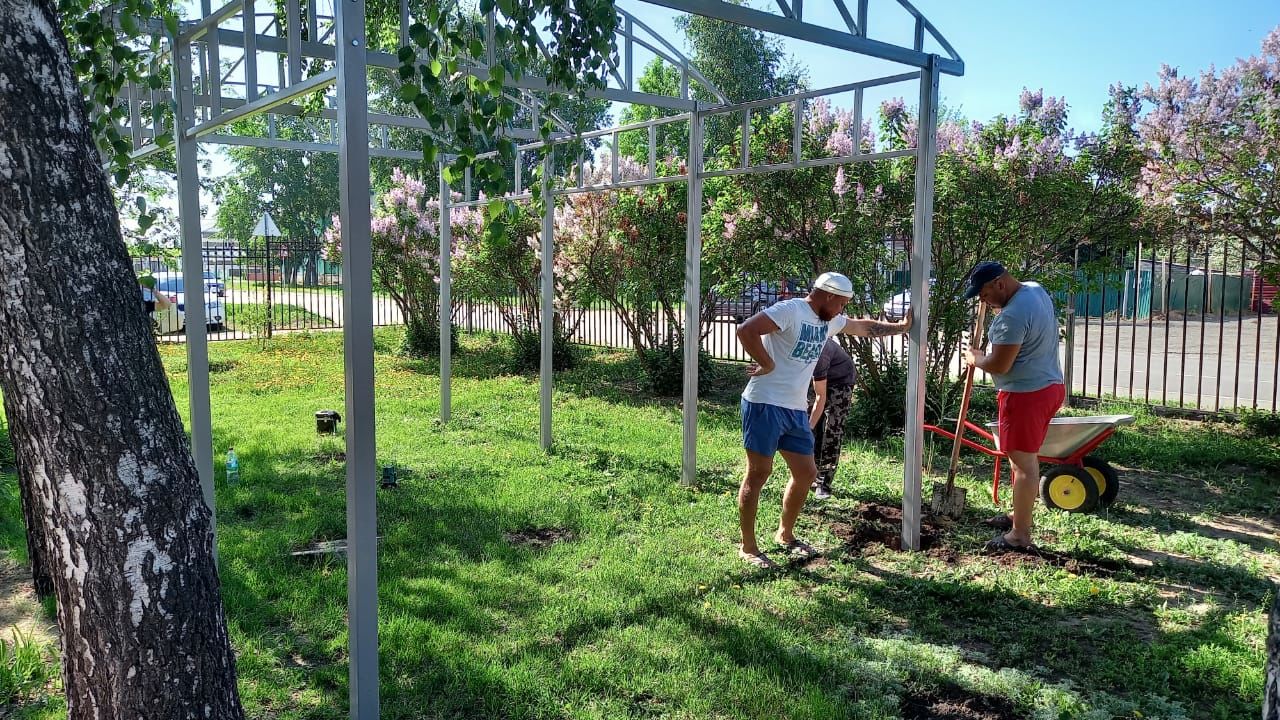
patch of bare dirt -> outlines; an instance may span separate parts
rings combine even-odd
[[[29,570],[5,556],[0,554],[0,634],[6,641],[12,640],[11,633],[13,628],[40,643],[56,647],[58,642],[58,631],[55,623],[44,616],[43,610],[34,593]]]
[[[908,694],[901,699],[901,712],[904,720],[1020,720],[1021,716],[1012,702],[1004,698],[994,696],[975,694],[953,685],[944,685],[924,693]]]
[[[1075,574],[1108,577],[1121,572],[1140,572],[1141,569],[1129,563],[1101,558],[1082,558],[1060,552],[1040,548],[1033,551],[1006,551],[987,553],[988,557],[995,559],[998,564],[1007,567],[1022,565],[1045,565],[1059,567]]]
[[[801,566],[803,570],[814,572],[821,570],[830,566],[830,562],[827,558],[819,556],[809,559]]]
[[[830,529],[851,551],[863,553],[870,548],[874,553],[880,546],[893,550],[901,550],[902,515],[900,508],[871,502],[858,503],[847,520],[834,521]],[[922,522],[921,533],[921,549],[928,551],[937,547],[943,533],[931,518],[926,517]]]
[[[521,546],[536,549],[543,549],[560,542],[575,540],[576,535],[571,529],[557,527],[545,527],[541,528],[527,528],[517,531],[504,533],[504,538],[510,545]]]
[[[1259,550],[1280,549],[1280,543],[1276,541],[1280,536],[1280,518],[1265,519],[1257,518],[1248,518],[1236,515],[1222,515],[1200,523],[1201,533],[1211,538],[1232,540]]]

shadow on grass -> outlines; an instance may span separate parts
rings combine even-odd
[[[1192,520],[1180,512],[1152,507],[1137,508],[1131,504],[1120,504],[1108,510],[1106,520],[1130,527],[1149,529],[1165,534],[1181,532],[1195,535],[1212,540],[1230,540],[1260,552],[1280,552],[1280,541],[1275,539],[1275,529],[1280,523],[1270,523],[1242,518],[1233,518],[1228,522],[1216,521],[1212,524]],[[1185,509],[1192,510],[1194,506]]]
[[[1253,687],[1241,686],[1240,663],[1254,652],[1229,632],[1235,607],[1214,607],[1185,629],[1165,630],[1151,610],[1142,610],[1119,603],[1088,601],[1042,604],[1008,591],[953,577],[923,577],[890,570],[869,558],[846,558],[862,577],[874,577],[875,582],[828,581],[854,592],[861,592],[867,603],[890,621],[888,628],[928,642],[960,648],[973,661],[993,668],[1016,668],[1050,680],[1069,679],[1082,687],[1129,695],[1145,692],[1175,698],[1188,705],[1215,711],[1214,717],[1243,717],[1257,705]],[[823,594],[824,611],[837,614],[841,605]]]

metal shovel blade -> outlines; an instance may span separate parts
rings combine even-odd
[[[965,511],[966,489],[952,485],[949,492],[946,483],[934,483],[931,501],[932,515],[954,519],[960,518]]]

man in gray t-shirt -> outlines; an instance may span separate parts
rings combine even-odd
[[[987,544],[990,550],[1032,549],[1032,516],[1040,478],[1038,454],[1052,419],[1066,397],[1058,354],[1058,325],[1051,297],[1038,283],[1017,281],[997,262],[981,262],[971,271],[966,298],[978,297],[986,304],[1000,310],[989,331],[991,353],[968,349],[965,354],[966,362],[991,374],[998,390],[999,426],[999,446],[1014,466],[1013,488],[1014,508],[1010,515],[994,518],[989,522],[1003,531]]]

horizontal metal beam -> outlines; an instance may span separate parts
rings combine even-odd
[[[649,4],[720,20],[799,40],[853,52],[920,68],[928,67],[929,54],[833,29],[771,14],[742,5],[737,5],[721,0],[641,0]],[[939,57],[937,65],[941,72],[957,76],[964,75],[964,61]]]
[[[387,113],[369,112],[369,122],[371,126],[385,126],[420,131],[435,136],[428,122],[419,117],[402,116]],[[317,117],[328,120],[337,120],[337,111],[333,108],[324,108],[319,111],[306,110],[296,105],[287,103],[270,108],[263,114],[268,114],[301,117]],[[520,140],[535,141],[541,140],[540,132],[527,128],[511,128],[506,131],[510,136]],[[244,100],[237,98],[223,98],[222,102],[225,107],[238,108],[245,104]],[[205,107],[209,96],[196,96],[196,107]],[[563,136],[553,135],[555,139]]]
[[[137,148],[130,153],[129,158],[129,164],[132,165],[155,154],[173,149],[173,145],[161,146],[153,142],[151,142]],[[110,168],[112,163],[108,162],[103,165],[104,168]]]
[[[613,183],[605,183],[601,184],[576,186],[551,190],[551,194],[556,197],[595,192],[633,188],[662,184],[687,181],[690,177],[686,174],[649,178]]]
[[[786,95],[707,109],[703,114],[708,115],[728,114],[761,107],[767,107],[863,89],[909,81],[918,81],[921,73],[917,71],[825,88],[800,92]]]
[[[196,22],[186,26],[181,30],[179,38],[183,41],[191,41],[203,36],[213,28],[242,11],[244,7],[242,0],[232,0],[227,4]]]
[[[473,208],[486,206],[495,199],[507,201],[524,201],[532,199],[532,192],[523,192],[518,194],[512,194],[504,195],[499,198],[486,198],[482,200],[474,200],[463,202],[449,201],[449,208]]]
[[[666,116],[645,121],[561,136],[552,138],[549,142],[540,140],[516,147],[517,151],[533,151],[560,144],[596,138],[631,131],[647,129],[678,122],[687,122],[691,117],[688,113],[679,115]],[[476,155],[477,160],[497,156],[496,150]]]
[[[587,97],[687,112],[693,109],[695,101],[618,88],[593,88],[586,91]],[[301,53],[303,57],[333,61],[335,57],[335,46],[310,41],[301,43]],[[509,75],[504,82],[507,87],[544,92],[551,88],[544,78],[525,75],[518,80],[512,80]],[[288,54],[288,44],[285,38],[263,35],[256,36],[257,48],[260,52]],[[367,56],[368,66],[397,70],[400,65],[399,59],[390,53],[370,52]],[[220,45],[243,50],[243,31],[219,28],[216,34]],[[488,70],[481,67],[472,67],[468,71],[483,81],[488,79]]]
[[[211,134],[200,138],[201,143],[293,150],[307,152],[322,152],[335,153],[339,150],[336,144],[252,137]],[[370,146],[369,151],[370,156],[415,161],[423,161],[423,153],[419,150],[408,150]]]
[[[293,99],[317,91],[335,83],[337,79],[337,68],[332,68],[299,83],[244,104],[185,131],[186,138],[198,138],[239,119],[268,111],[275,107],[289,103]]]
[[[720,170],[705,171],[701,173],[702,178],[722,177],[757,174],[764,174],[783,171],[804,169],[834,165],[850,164],[912,156],[916,155],[916,149],[909,149],[812,159],[795,162],[789,162],[743,168],[739,167]]]

